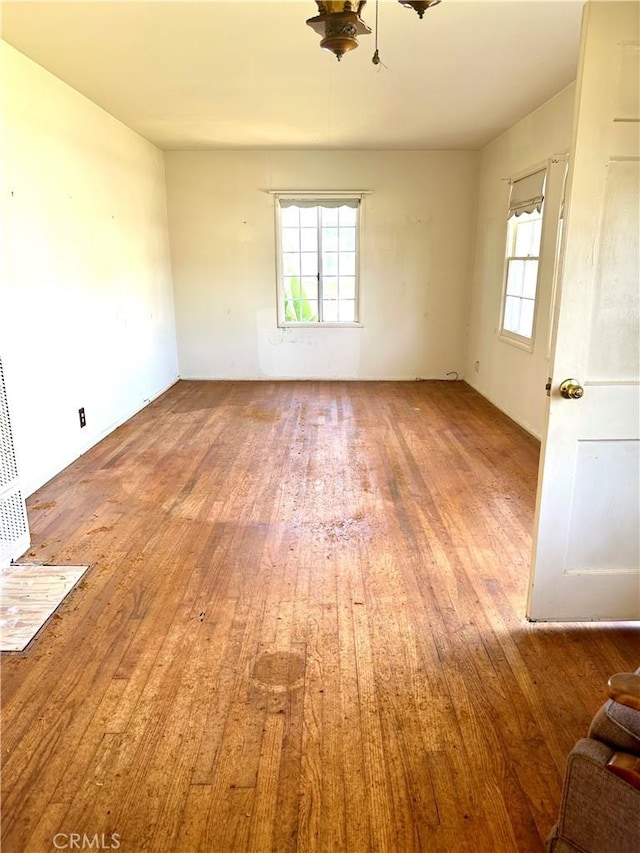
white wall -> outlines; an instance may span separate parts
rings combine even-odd
[[[444,377],[448,371],[463,372],[475,206],[476,153],[472,152],[395,152],[227,151],[223,152],[169,152],[165,154],[170,237],[178,336],[180,376],[192,378],[389,378]],[[362,264],[361,328],[277,329],[276,313],[274,204],[269,189],[328,190],[372,190],[365,202],[361,240]]]
[[[509,178],[570,149],[576,84],[572,84],[481,150],[479,163],[478,210],[469,330],[469,342],[465,378],[476,389],[536,437],[542,436],[547,400],[544,388],[548,374],[548,349],[552,294],[552,274],[542,275],[542,261],[533,352],[526,351],[498,337],[503,281],[509,195]],[[554,234],[550,233],[544,247],[547,272],[551,273],[555,248]],[[547,182],[547,194],[559,198],[561,191],[562,169],[554,172],[555,186]],[[552,224],[546,216],[545,228]]]
[[[0,349],[6,373],[15,438],[24,492],[30,493],[178,378],[166,215],[163,159],[160,151],[7,44],[1,43],[4,250],[0,306]],[[86,408],[87,426],[79,430],[78,408]]]

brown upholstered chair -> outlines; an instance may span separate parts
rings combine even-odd
[[[640,853],[640,668],[635,674],[629,673],[615,675],[609,680],[608,691],[610,698],[594,717],[587,738],[578,741],[568,758],[559,818],[548,840],[548,849],[554,853]]]

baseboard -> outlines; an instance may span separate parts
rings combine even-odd
[[[324,382],[406,382],[441,381],[460,381],[447,376],[426,376],[404,375],[381,376],[343,375],[329,377],[325,375],[309,376],[266,376],[262,375],[237,377],[229,376],[180,375],[179,379],[185,381],[239,382],[295,382],[315,381]]]
[[[21,488],[26,499],[75,461],[119,427],[129,420],[165,393],[179,381],[177,376],[169,384],[153,393],[149,398],[144,398],[140,404],[135,406],[115,421],[96,434],[81,448],[79,453],[70,454],[65,460],[60,461],[35,481],[30,483],[21,482]]]
[[[513,412],[499,403],[489,395],[485,393],[476,387],[466,378],[464,382],[477,393],[485,399],[515,423],[537,440],[541,442],[542,438],[540,433],[529,424],[523,420]]]
[[[167,385],[150,396],[150,398],[144,398],[140,404],[136,406],[126,414],[105,428],[99,433],[94,436],[86,445],[82,447],[81,451],[75,459],[81,456],[115,430],[133,417],[165,393],[179,381],[179,377],[176,377]]]

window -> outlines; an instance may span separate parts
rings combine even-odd
[[[500,330],[504,336],[526,344],[533,340],[539,261],[542,231],[544,188],[546,171],[542,170],[512,183],[509,211],[504,292]]]
[[[280,325],[329,325],[356,324],[358,320],[358,232],[361,195],[324,197],[296,196],[288,198],[278,194],[276,201],[278,245],[278,316]]]

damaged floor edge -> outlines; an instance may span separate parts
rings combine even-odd
[[[0,570],[0,652],[23,651],[42,628],[89,568],[88,565],[55,566],[30,563],[16,563]]]

